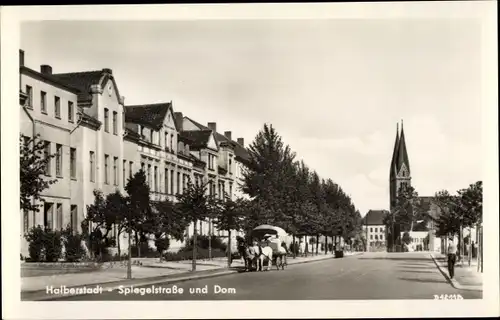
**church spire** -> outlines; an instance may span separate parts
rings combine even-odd
[[[400,136],[399,141],[398,152],[396,164],[396,168],[398,172],[399,172],[404,163],[409,174],[410,172],[410,168],[409,159],[406,146],[404,132],[403,124],[403,120],[401,120],[402,123]]]
[[[396,168],[396,162],[398,153],[399,141],[399,123],[397,123],[397,126],[396,135],[393,153],[391,162],[390,171],[390,179],[391,179],[396,176],[397,173]]]

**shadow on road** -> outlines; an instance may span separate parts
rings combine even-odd
[[[404,261],[430,261],[430,259],[428,258],[407,257],[403,258],[393,257],[361,257],[358,259],[363,260],[385,260]]]
[[[406,269],[408,270],[398,270],[399,272],[410,273],[434,273],[431,271],[426,271],[412,270]]]
[[[398,278],[401,280],[412,282],[429,283],[447,283],[447,281],[443,280],[429,279],[425,279],[407,278]]]

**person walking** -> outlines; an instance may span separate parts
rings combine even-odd
[[[449,240],[448,253],[448,269],[450,278],[453,279],[454,277],[454,269],[456,261],[457,247],[454,242],[452,237],[451,236]]]

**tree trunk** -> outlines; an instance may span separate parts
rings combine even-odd
[[[325,235],[325,255],[328,254],[328,237],[329,236]]]
[[[231,230],[228,230],[228,268],[232,267],[231,266],[232,260],[231,243]]]
[[[316,235],[316,255],[320,254],[319,253],[318,248],[319,250],[319,235],[320,234]]]
[[[127,273],[127,279],[131,279],[132,278],[131,267],[131,257],[132,259],[131,252],[131,240],[132,236],[130,228],[129,227],[128,234],[128,256]]]
[[[296,256],[296,251],[295,236],[295,232],[292,236],[292,249],[293,257],[295,260]]]
[[[309,245],[307,236],[304,236],[305,246],[304,245],[305,250],[304,250],[305,252],[304,253],[306,258],[308,255],[308,249]]]
[[[197,248],[197,220],[194,221],[193,236],[193,249],[192,266],[192,270],[193,272],[196,271],[196,266]]]
[[[117,247],[119,259],[120,262],[121,260],[121,253],[120,238],[120,234],[122,233],[118,233],[117,240],[116,239],[117,243]]]
[[[136,230],[134,233],[135,241],[135,243],[137,251],[137,257],[140,257],[140,250],[138,233]]]
[[[210,218],[208,222],[209,224],[209,236],[208,243],[209,249],[208,247],[209,260],[212,260],[212,249],[211,245],[212,231],[211,219]]]

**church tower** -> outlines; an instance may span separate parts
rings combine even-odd
[[[411,186],[411,174],[409,160],[406,147],[403,124],[403,121],[401,121],[401,132],[399,132],[399,124],[397,127],[396,138],[391,162],[390,169],[390,175],[389,179],[390,185],[390,210],[394,207],[397,195],[397,191],[398,192],[402,185]]]

